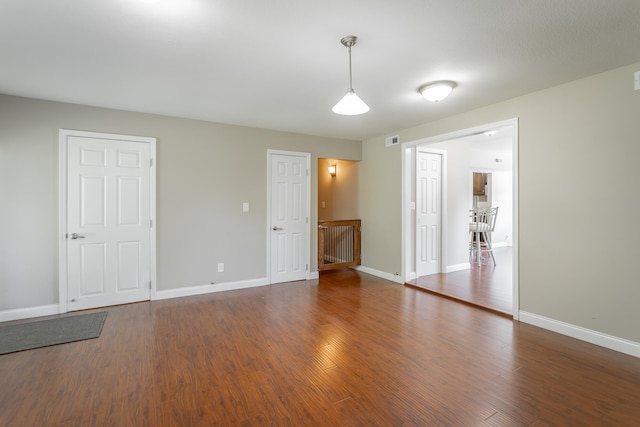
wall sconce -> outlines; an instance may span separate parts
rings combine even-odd
[[[331,176],[333,177],[337,176],[336,175],[337,168],[336,165],[330,165],[328,168],[328,170]]]

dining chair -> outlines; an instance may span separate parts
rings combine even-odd
[[[477,264],[479,267],[482,262],[482,250],[489,253],[493,261],[494,267],[496,264],[492,250],[491,241],[491,234],[494,230],[498,211],[498,207],[491,207],[489,208],[477,208],[469,210],[469,234],[470,238],[469,247],[469,258],[471,261],[474,251]]]

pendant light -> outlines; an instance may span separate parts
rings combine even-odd
[[[344,96],[332,109],[333,112],[340,115],[357,115],[366,113],[370,110],[369,106],[362,101],[355,92],[352,86],[351,50],[351,47],[356,44],[357,36],[347,36],[341,39],[341,43],[348,48],[349,56],[349,88]]]

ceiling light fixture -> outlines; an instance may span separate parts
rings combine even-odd
[[[341,43],[348,48],[349,56],[349,88],[344,96],[332,109],[333,112],[340,115],[357,115],[366,113],[370,110],[369,106],[361,100],[355,92],[352,86],[351,48],[356,43],[357,37],[355,36],[347,36],[341,39]]]
[[[454,81],[438,81],[436,82],[431,82],[424,85],[419,88],[419,92],[423,95],[424,98],[432,102],[439,102],[446,98],[457,85]]]

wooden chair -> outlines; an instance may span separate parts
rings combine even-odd
[[[469,233],[470,237],[469,250],[469,257],[470,261],[474,252],[479,267],[483,258],[481,257],[482,250],[489,251],[495,267],[496,263],[492,250],[491,241],[491,234],[494,230],[498,211],[498,207],[492,207],[490,208],[481,208],[471,209],[469,212],[470,223],[469,221]]]

